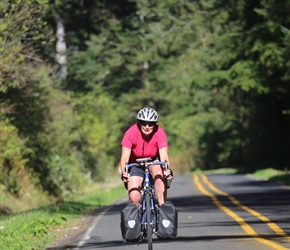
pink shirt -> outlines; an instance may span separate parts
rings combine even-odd
[[[129,161],[130,163],[135,162],[137,158],[141,158],[150,157],[153,159],[158,156],[159,149],[163,148],[168,146],[166,135],[163,129],[159,126],[155,126],[154,130],[151,137],[147,139],[144,139],[140,130],[137,124],[134,124],[126,131],[122,140],[121,145],[127,148],[131,149],[131,153]]]

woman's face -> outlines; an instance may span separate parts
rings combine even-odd
[[[143,136],[148,137],[151,133],[152,135],[152,133],[154,129],[155,124],[156,126],[156,122],[155,122],[139,121],[140,127],[141,127],[141,131],[143,135]]]

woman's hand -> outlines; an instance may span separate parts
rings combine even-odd
[[[127,182],[129,181],[130,174],[128,173],[122,173],[121,177],[122,181],[126,183]]]
[[[173,179],[173,173],[171,169],[166,170],[168,171],[164,171],[164,175],[166,179]]]

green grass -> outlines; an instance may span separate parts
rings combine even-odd
[[[219,168],[221,169],[206,170],[202,170],[198,169],[194,171],[197,174],[203,173],[206,174],[233,174],[237,173],[237,170],[236,169],[228,168]]]
[[[271,169],[273,168],[268,168],[270,169],[265,169],[256,171],[253,175],[256,177],[266,180],[274,181],[279,183],[282,184],[290,186],[290,171],[284,170],[286,171]]]
[[[84,195],[81,197],[70,200],[59,202],[27,212],[18,213],[18,214],[10,216],[0,216],[0,248],[10,250],[35,250],[44,249],[49,246],[62,237],[70,230],[72,226],[77,224],[81,219],[84,216],[91,212],[95,209],[102,206],[108,205],[126,196],[126,191],[122,185],[111,187],[111,185],[99,186],[87,191],[90,195]]]
[[[249,174],[253,176],[264,180],[273,181],[281,184],[290,186],[290,171],[284,170],[286,171],[273,169],[272,168],[268,168],[268,169],[257,170],[257,171]],[[239,173],[237,169],[227,168],[220,168],[222,169],[208,170],[200,170],[198,169],[193,172],[197,173],[212,174],[235,174]]]

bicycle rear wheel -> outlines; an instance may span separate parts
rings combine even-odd
[[[148,250],[152,250],[153,249],[152,240],[152,216],[150,202],[150,194],[148,193],[147,192],[145,197],[146,201],[146,212],[147,232],[148,249]]]

